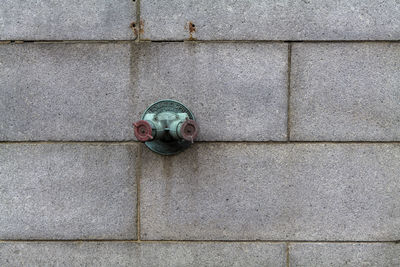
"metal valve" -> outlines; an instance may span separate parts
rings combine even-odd
[[[146,109],[142,117],[142,120],[133,123],[134,129],[134,133],[138,141],[144,142],[148,148],[157,153],[165,155],[170,155],[178,153],[191,145],[197,137],[199,131],[199,127],[195,120],[194,116],[190,110],[182,104],[173,100],[162,100],[153,104]]]

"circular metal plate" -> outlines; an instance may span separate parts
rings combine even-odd
[[[157,115],[160,113],[165,112],[186,113],[191,120],[195,120],[194,116],[190,110],[180,102],[174,100],[166,99],[167,100],[162,100],[155,103],[148,107],[143,114],[142,118],[143,120],[146,114],[153,113]],[[189,147],[191,143],[187,141],[181,141],[173,140],[169,141],[161,140],[153,140],[155,141],[145,142],[145,144],[148,148],[157,153],[164,155],[169,155],[176,154]]]

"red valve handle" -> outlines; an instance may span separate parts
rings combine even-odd
[[[197,136],[199,131],[199,127],[197,123],[193,120],[186,119],[186,120],[182,125],[180,131],[180,133],[183,139],[192,143],[194,142],[194,140]]]
[[[140,120],[134,123],[133,122],[134,129],[134,133],[139,142],[145,142],[153,139],[152,132],[152,128],[149,122],[148,122],[144,120]]]

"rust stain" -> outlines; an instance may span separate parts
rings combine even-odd
[[[196,31],[196,27],[194,23],[190,21],[188,22],[189,38],[190,39],[187,39],[192,41],[197,39],[193,37],[193,35]]]
[[[136,26],[136,22],[132,22],[130,25],[130,29],[131,27],[135,36],[138,36],[138,32]]]
[[[144,33],[144,21],[142,20],[141,19],[138,26],[135,21],[130,24],[130,29],[131,27],[134,34],[136,37]]]
[[[163,156],[162,159],[163,172],[163,176],[168,179],[170,179],[172,177],[173,171],[173,156]]]
[[[189,32],[192,33],[196,31],[195,25],[191,22],[189,22]]]
[[[139,33],[142,34],[144,33],[144,20],[140,20],[139,25]]]

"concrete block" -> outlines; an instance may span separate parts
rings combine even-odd
[[[0,140],[13,141],[40,140],[75,140],[79,141],[130,140],[134,139],[132,124],[134,120],[133,94],[131,87],[131,49],[130,44],[103,44],[99,43],[71,44],[42,44],[0,45],[0,112]]]
[[[305,43],[303,44],[294,44],[292,50],[290,125],[290,140],[331,141],[400,141],[400,135],[400,45],[396,43]]]
[[[396,244],[382,243],[319,243],[313,244],[307,243],[297,243],[295,244],[290,244],[290,266],[296,267],[305,266],[319,266],[356,267],[360,266],[377,267],[387,267],[400,266],[400,245]]]
[[[179,243],[146,243],[118,242],[82,242],[53,242],[49,243],[37,242],[24,242],[12,243],[0,243],[0,265],[5,266],[94,266],[169,266],[173,267],[184,266],[271,266],[286,267],[285,245],[281,243]]]
[[[141,236],[143,240],[307,240],[376,241],[400,239],[400,189],[399,172],[400,146],[396,144],[244,144],[233,143],[196,143],[193,147],[176,156],[166,157],[157,155],[147,150],[143,150],[141,190]]]
[[[199,140],[208,141],[218,140],[229,141],[262,141],[269,140],[282,141],[286,140],[287,130],[287,45],[278,43],[175,43],[144,43],[135,47],[137,56],[136,74],[134,80],[135,100],[134,104],[136,117],[139,118],[147,106],[160,99],[172,99],[177,100],[188,106],[194,113],[200,124]]]
[[[236,1],[230,0],[216,1],[176,0],[172,1],[162,0],[142,0],[140,11],[144,26],[141,38],[155,40],[183,40],[187,39],[208,40],[400,40],[400,3],[396,0],[379,1],[369,0],[351,0],[343,1],[329,0],[325,1],[311,0],[296,1],[280,0],[267,1],[263,0],[248,0]]]
[[[56,0],[38,0],[34,1],[16,0],[2,0],[0,4],[0,40],[127,40],[136,39],[130,24],[136,20],[136,2],[131,0],[70,0],[66,1]]]
[[[137,154],[137,145],[110,145],[77,143],[73,144],[0,144],[0,204],[0,239],[129,239],[136,239],[136,197],[135,166]]]

